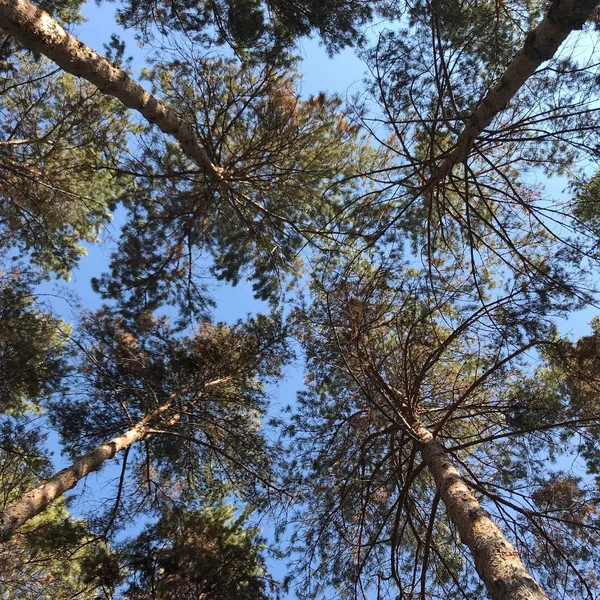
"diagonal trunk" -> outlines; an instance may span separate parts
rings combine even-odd
[[[104,443],[75,461],[72,465],[59,472],[38,487],[34,488],[4,510],[0,515],[0,541],[4,541],[10,538],[19,527],[46,509],[52,502],[77,485],[78,482],[90,473],[99,470],[106,461],[112,459],[119,452],[129,447],[136,442],[142,440],[149,434],[148,430],[160,416],[170,409],[174,401],[174,397],[170,397],[168,401],[153,411],[129,430]]]
[[[194,160],[209,178],[220,182],[223,178],[223,170],[212,163],[205,148],[200,144],[193,128],[159,100],[128,76],[126,72],[118,68],[73,36],[67,33],[49,14],[35,6],[27,0],[0,0],[0,28],[14,37],[26,48],[43,54],[68,73],[84,78],[96,86],[100,91],[121,101],[126,107],[136,110],[150,123],[156,125],[163,133],[171,135],[178,141],[184,153]]]
[[[415,424],[415,431],[420,443],[421,453],[424,461],[435,481],[436,488],[445,505],[448,516],[457,529],[461,540],[469,549],[474,559],[476,570],[484,583],[492,600],[548,600],[546,593],[527,571],[517,552],[475,497],[448,456],[443,447],[422,424]]]
[[[560,46],[571,32],[582,28],[600,2],[596,0],[554,0],[550,6],[546,16],[534,30],[529,33],[522,47],[509,64],[499,81],[484,97],[466,122],[463,130],[459,135],[451,153],[442,160],[420,192],[425,194],[443,181],[456,165],[465,161],[475,140],[492,121],[499,114],[505,109],[510,101],[541,65],[552,58]]]
[[[359,353],[370,381],[374,383],[383,395],[388,395],[390,403],[398,403],[400,416],[419,446],[423,462],[434,479],[436,489],[445,506],[448,516],[458,531],[461,542],[467,546],[473,558],[477,572],[488,591],[491,600],[549,600],[543,589],[527,571],[518,553],[476,498],[449,457],[443,446],[436,440],[431,432],[411,412],[401,392],[389,385],[373,366],[372,360],[367,356]]]

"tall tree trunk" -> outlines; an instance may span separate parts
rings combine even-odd
[[[469,549],[474,559],[476,569],[487,589],[492,600],[548,600],[546,593],[527,571],[515,549],[506,538],[487,512],[483,509],[440,444],[422,424],[416,423],[415,432],[420,442],[422,457],[434,479],[438,493],[444,503],[450,519],[457,529],[461,540]]]
[[[136,110],[150,123],[156,125],[163,133],[171,135],[178,141],[184,153],[194,160],[209,178],[218,181],[223,180],[223,170],[212,163],[205,148],[200,144],[192,127],[125,73],[73,36],[67,33],[49,14],[33,5],[27,0],[0,0],[0,28],[14,37],[26,48],[43,54],[68,73],[84,78],[96,86],[105,94],[117,98],[127,107]]]
[[[77,460],[70,466],[59,472],[38,487],[32,489],[23,496],[0,513],[0,541],[4,541],[10,538],[18,528],[29,520],[45,510],[52,502],[77,485],[78,482],[90,473],[99,470],[106,461],[112,459],[119,452],[129,447],[136,442],[145,438],[148,434],[148,430],[158,418],[171,408],[174,400],[173,395],[169,400],[149,414],[129,430],[94,449]]]
[[[543,63],[551,59],[570,33],[574,30],[580,30],[600,3],[599,0],[554,0],[550,6],[546,16],[535,29],[529,33],[522,47],[509,64],[497,84],[487,93],[467,120],[464,128],[457,138],[452,151],[443,159],[419,193],[426,193],[442,182],[456,165],[465,161],[475,140],[497,115],[503,111],[511,100],[525,83]]]
[[[424,462],[434,479],[436,489],[445,506],[449,517],[459,533],[460,539],[468,548],[474,560],[476,570],[487,589],[491,600],[549,600],[544,590],[527,571],[518,553],[476,498],[445,450],[423,423],[416,418],[410,409],[402,392],[389,385],[381,375],[373,366],[373,362],[369,356],[359,351],[358,355],[365,365],[365,372],[382,394],[387,395],[391,404],[397,404],[405,425],[416,439]]]

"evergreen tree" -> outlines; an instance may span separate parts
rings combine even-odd
[[[385,30],[366,58],[374,78],[370,89],[381,110],[384,127],[373,131],[384,144],[395,153],[397,168],[389,171],[391,190],[386,217],[370,228],[374,236],[402,241],[407,229],[414,241],[416,254],[465,243],[471,248],[472,277],[484,277],[486,262],[498,259],[516,274],[544,274],[529,253],[544,238],[563,239],[565,252],[575,261],[586,261],[596,246],[595,236],[582,237],[583,229],[570,204],[546,197],[541,186],[532,183],[536,177],[577,174],[578,165],[594,158],[597,83],[593,67],[594,53],[577,52],[586,45],[584,33],[566,39],[595,15],[596,2],[573,4],[557,1],[545,7],[533,2],[417,3],[410,11],[406,28]]]
[[[21,530],[19,535],[4,543],[0,549],[0,593],[1,597],[28,600],[70,600],[75,597],[85,599],[110,598],[121,577],[116,555],[109,549],[105,541],[94,535],[84,521],[72,519],[63,498],[41,515],[33,519]],[[14,418],[3,417],[0,427],[0,506],[3,510],[35,484],[51,475],[51,464],[43,450],[43,434],[24,418]]]
[[[45,432],[35,421],[40,421],[42,408],[49,399],[63,393],[65,379],[69,372],[68,357],[65,339],[67,326],[40,308],[32,291],[38,276],[16,269],[4,274],[0,282],[0,406],[2,413],[0,421],[0,510],[4,510],[34,486],[38,485],[52,474],[51,462],[45,452]],[[29,522],[19,534],[0,548],[0,596],[8,598],[21,598],[25,600],[87,598],[108,597],[120,577],[117,561],[103,540],[94,535],[83,521],[72,518],[63,498],[51,508]]]
[[[344,596],[478,597],[487,592],[492,599],[594,598],[597,516],[593,483],[546,464],[572,448],[583,451],[589,475],[597,472],[596,333],[575,343],[557,339],[551,320],[593,300],[585,267],[597,268],[596,180],[576,172],[577,162],[595,160],[598,144],[596,55],[568,55],[562,43],[594,16],[595,0],[370,3],[242,2],[124,4],[120,17],[148,36],[153,27],[209,44],[229,42],[237,60],[209,60],[186,51],[152,66],[150,92],[64,31],[57,22],[25,0],[0,0],[0,26],[20,43],[98,88],[105,97],[83,86],[99,104],[92,110],[111,158],[97,161],[90,137],[69,137],[72,123],[55,108],[60,97],[78,105],[72,79],[61,74],[53,79],[49,114],[38,112],[40,87],[31,78],[20,81],[14,106],[11,86],[4,91],[11,129],[4,142],[7,234],[37,266],[64,274],[76,263],[80,242],[92,239],[121,189],[105,172],[136,178],[129,217],[109,271],[96,285],[119,306],[87,319],[78,338],[83,358],[71,387],[74,397],[54,402],[52,416],[76,462],[7,506],[1,517],[5,539],[92,471],[124,451],[114,505],[94,523],[108,533],[133,515],[158,513],[176,502],[194,502],[224,478],[248,495],[270,482],[268,449],[259,428],[264,405],[254,379],[275,375],[285,354],[277,323],[264,318],[232,327],[204,325],[187,338],[180,330],[209,305],[195,270],[207,252],[214,260],[214,273],[234,283],[249,272],[262,298],[278,298],[280,286],[275,277],[301,273],[295,260],[308,239],[315,268],[310,300],[296,312],[298,333],[308,358],[309,380],[291,433],[297,458],[288,482],[302,493],[297,531],[309,594],[331,583]],[[366,107],[358,106],[351,124],[334,98],[297,99],[288,47],[297,36],[318,30],[333,50],[358,41],[358,29],[376,10],[390,19],[391,27],[365,56],[374,77],[370,92],[382,109],[370,131],[378,141],[377,153],[361,149],[357,124],[370,125]],[[183,594],[190,583],[188,540],[164,520],[147,530],[170,539],[139,579],[139,593]],[[144,130],[143,151],[133,161],[123,161],[125,117],[105,96],[112,96],[158,127]],[[537,173],[578,175],[575,205],[550,204],[531,182]],[[26,397],[55,390],[55,381],[44,382],[46,347],[31,356],[41,375],[31,381],[18,372],[5,404],[21,408]],[[149,314],[166,303],[183,309],[176,329]],[[213,517],[203,509],[184,513],[185,533],[204,528]],[[15,316],[49,335],[43,319],[24,304]],[[70,143],[88,171],[63,175]],[[101,203],[95,212],[84,202],[91,179]],[[30,60],[12,40],[5,61]],[[538,348],[547,364],[537,369],[523,357]],[[77,200],[63,213],[57,190]],[[177,563],[171,578],[159,571],[163,560]],[[204,574],[192,583],[196,586],[215,586]],[[107,112],[118,120],[102,129]],[[32,59],[33,73],[48,66]],[[248,548],[250,570],[258,566]],[[42,145],[58,131],[47,151]]]
[[[60,390],[63,378],[67,372],[67,366],[64,354],[64,342],[60,330],[60,323],[53,316],[38,309],[35,305],[35,297],[32,292],[33,280],[25,273],[15,270],[0,277],[0,410],[5,414],[20,416],[27,410],[38,410],[41,402]]]
[[[263,547],[256,528],[246,525],[247,515],[236,516],[232,505],[218,503],[199,509],[171,508],[154,524],[145,528],[139,536],[127,544],[123,552],[128,571],[125,591],[123,597],[127,600],[201,600],[265,600],[271,597],[270,589],[272,585],[266,571],[262,554]]]
[[[537,345],[552,343],[554,333],[546,316],[561,307],[549,304],[539,290],[515,287],[477,307],[478,295],[475,285],[449,260],[446,266],[455,273],[454,286],[431,288],[423,272],[408,266],[400,272],[395,261],[373,267],[352,257],[347,262],[332,259],[323,263],[313,287],[315,303],[297,314],[299,334],[308,358],[307,392],[300,397],[300,410],[291,428],[297,462],[292,465],[290,484],[302,487],[298,550],[304,554],[299,569],[305,582],[332,584],[345,596],[357,597],[371,589],[408,596],[478,598],[484,591],[474,572],[480,576],[491,598],[537,598],[592,595],[584,576],[589,560],[573,561],[563,552],[560,570],[535,553],[551,540],[552,508],[530,509],[544,477],[544,445],[536,444],[537,430],[514,428],[510,415],[519,381],[524,379],[527,367],[517,359]],[[554,581],[547,596],[527,572],[526,566],[538,577]],[[578,531],[591,533],[596,527],[592,514],[578,524]],[[306,587],[307,598],[320,588]],[[562,427],[562,418],[555,423],[557,433]]]
[[[277,321],[263,316],[233,326],[200,324],[192,337],[183,337],[172,331],[165,320],[145,314],[136,332],[106,310],[91,316],[81,325],[87,336],[77,342],[81,350],[81,363],[74,376],[70,393],[52,407],[51,416],[75,462],[13,502],[0,516],[2,538],[7,539],[22,525],[44,510],[89,473],[100,469],[119,452],[124,451],[121,475],[113,505],[105,515],[95,515],[107,533],[119,520],[123,510],[125,520],[143,510],[154,511],[168,498],[194,497],[220,480],[235,482],[237,492],[249,499],[257,497],[259,490],[272,487],[271,466],[276,467],[277,457],[271,457],[259,423],[265,408],[263,381],[276,376],[287,355]]]
[[[138,185],[129,217],[111,261],[111,272],[94,283],[105,297],[118,299],[126,313],[154,309],[164,303],[179,305],[182,315],[200,313],[207,308],[207,294],[201,282],[207,272],[237,285],[243,276],[253,280],[256,294],[266,300],[278,299],[287,277],[301,274],[303,246],[318,246],[322,237],[338,235],[343,228],[351,226],[342,219],[344,196],[357,187],[353,177],[360,164],[380,160],[358,139],[357,130],[344,118],[339,98],[322,95],[304,101],[297,98],[295,74],[288,70],[249,67],[229,61],[182,55],[176,62],[160,64],[148,76],[163,98],[179,113],[186,112],[203,147],[208,148],[212,161],[231,174],[231,186],[222,187],[198,175],[197,169],[178,148],[149,131],[143,140],[144,153],[131,168],[139,168]],[[183,97],[174,81],[185,90]],[[207,258],[213,258],[209,270]]]
[[[3,6],[6,28],[23,44],[44,54],[70,73],[81,76],[141,114],[149,123],[178,140],[176,146],[150,128],[139,142],[144,152],[129,163],[119,165],[120,171],[136,177],[137,189],[128,195],[132,214],[113,260],[111,275],[100,282],[106,296],[122,300],[126,311],[153,309],[162,302],[178,302],[186,313],[201,313],[207,299],[195,274],[200,252],[212,255],[217,276],[237,284],[242,275],[250,275],[259,296],[271,299],[281,293],[281,277],[299,272],[298,254],[303,245],[318,243],[319,236],[337,235],[344,222],[335,218],[344,212],[342,198],[360,185],[354,180],[361,161],[371,170],[385,164],[385,158],[367,155],[357,131],[344,117],[340,99],[323,95],[302,102],[296,95],[296,75],[289,67],[243,64],[230,60],[208,59],[181,45],[176,60],[159,62],[147,76],[153,86],[151,94],[126,74],[64,31],[51,17],[25,2]],[[49,31],[60,31],[59,39],[47,36]]]

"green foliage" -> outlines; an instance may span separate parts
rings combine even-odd
[[[0,412],[21,415],[24,411],[39,408],[40,402],[61,389],[61,382],[67,371],[64,353],[64,342],[61,330],[61,322],[49,314],[41,311],[35,306],[35,300],[25,274],[17,272],[5,274],[0,280]]]
[[[207,275],[206,254],[214,260],[209,272],[235,285],[245,276],[253,281],[256,294],[263,299],[277,299],[285,285],[286,275],[298,275],[301,271],[300,253],[305,245],[319,244],[322,236],[335,236],[347,223],[337,217],[342,214],[345,198],[360,186],[353,176],[369,152],[362,147],[357,128],[345,118],[340,99],[323,95],[304,101],[297,96],[295,75],[289,71],[241,66],[237,62],[202,58],[194,55],[171,63],[159,64],[147,75],[156,90],[177,111],[192,122],[202,145],[207,149],[212,162],[229,174],[224,185],[207,180],[176,146],[148,130],[142,162],[131,166],[139,172],[137,189],[130,201],[131,209],[119,243],[111,261],[111,272],[93,283],[107,298],[118,299],[127,315],[156,308],[163,304],[177,304],[183,317],[202,315],[211,304],[204,283]]]
[[[527,378],[533,366],[519,359],[540,340],[553,349],[557,335],[547,317],[555,310],[533,289],[518,285],[502,293],[494,289],[484,308],[479,307],[477,289],[470,278],[462,275],[459,262],[439,262],[433,278],[410,264],[401,269],[395,256],[386,260],[381,253],[356,254],[330,256],[315,265],[309,305],[301,304],[295,315],[295,328],[307,359],[307,377],[288,431],[292,461],[288,483],[300,494],[291,548],[301,556],[295,563],[301,597],[321,595],[332,585],[339,597],[357,598],[359,589],[386,596],[423,594],[423,598],[450,597],[480,597],[484,592],[474,573],[473,562],[449,524],[434,482],[420,458],[420,446],[411,427],[418,421],[434,433],[477,494],[481,503],[517,547],[525,563],[544,581],[563,576],[561,587],[572,594],[583,593],[577,574],[593,567],[596,558],[588,554],[574,555],[572,565],[541,560],[544,545],[558,546],[557,556],[570,552],[562,523],[554,523],[555,507],[533,509],[549,459],[578,445],[571,439],[571,413],[559,378],[545,366]],[[573,546],[594,535],[597,524],[591,510],[589,518],[575,525]],[[591,502],[591,489],[582,492],[581,502]]]
[[[372,235],[402,242],[407,234],[415,241],[413,251],[417,256],[424,249],[433,270],[437,251],[457,254],[472,263],[472,277],[487,281],[490,265],[501,265],[500,281],[505,281],[514,272],[526,282],[534,272],[551,280],[539,265],[562,264],[579,271],[581,283],[586,279],[580,264],[591,255],[597,257],[597,235],[580,224],[569,203],[549,196],[540,183],[544,176],[575,175],[579,165],[595,155],[598,112],[593,108],[599,83],[590,65],[596,57],[570,51],[570,45],[545,68],[535,73],[506,106],[498,107],[495,120],[468,144],[469,154],[446,178],[423,193],[423,186],[455,149],[461,132],[471,124],[471,115],[478,106],[491,104],[494,87],[518,48],[524,44],[525,33],[538,22],[548,7],[542,2],[511,1],[412,3],[402,24],[384,29],[370,52],[366,56],[373,78],[369,85],[385,126],[373,130],[394,155],[397,169],[390,171],[389,186],[395,186],[386,219],[373,223]],[[563,243],[560,256],[546,262],[535,257],[538,249],[559,240]]]
[[[122,23],[139,29],[143,37],[149,38],[155,26],[162,33],[167,33],[171,30],[184,33],[196,41],[207,45],[229,43],[238,54],[250,49],[270,56],[289,47],[298,38],[316,32],[332,53],[361,40],[360,26],[370,21],[378,2],[366,1],[322,0],[219,0],[211,2],[196,2],[189,0],[153,0],[149,1],[129,0],[119,8],[119,17]]]
[[[82,22],[83,18],[80,11],[81,7],[85,2],[82,0],[42,0],[36,5],[40,8],[48,12],[49,14],[63,22],[69,24],[76,24]]]
[[[57,72],[48,61],[33,57],[23,51],[16,51],[0,67],[0,195],[2,202],[0,213],[0,248],[5,253],[8,248],[13,256],[26,257],[44,273],[51,271],[65,278],[85,252],[84,244],[96,241],[102,226],[108,222],[112,210],[124,191],[125,179],[114,170],[127,148],[126,137],[131,130],[124,107],[102,95],[88,83]]]
[[[580,226],[591,231],[596,236],[600,235],[600,174],[596,173],[593,177],[578,186],[575,197],[574,208],[574,215],[578,220]]]
[[[104,514],[96,513],[94,522],[99,529],[118,527],[121,513],[125,522],[141,510],[153,510],[172,498],[195,499],[223,481],[235,484],[235,492],[255,499],[270,484],[279,459],[275,447],[267,443],[260,422],[267,406],[264,383],[279,375],[281,366],[288,356],[279,319],[260,316],[232,325],[200,323],[190,335],[183,335],[173,330],[166,319],[144,314],[133,329],[107,309],[88,315],[81,325],[77,345],[81,348],[80,363],[72,379],[69,395],[53,404],[50,416],[71,456],[75,457],[126,430],[171,399],[171,409],[149,423],[148,436],[127,455],[122,464],[124,483],[120,500]]]
[[[108,271],[93,286],[115,304],[83,319],[73,339],[74,362],[68,390],[60,389],[64,367],[53,321],[35,308],[20,283],[0,287],[0,401],[5,412],[20,413],[60,390],[51,407],[51,421],[72,457],[126,431],[169,401],[169,408],[148,424],[145,438],[121,457],[114,502],[84,523],[70,519],[63,503],[54,505],[0,555],[11,575],[22,566],[33,587],[17,576],[9,591],[16,597],[65,598],[74,593],[109,593],[119,584],[120,563],[105,543],[93,543],[89,525],[106,539],[141,516],[161,516],[123,549],[128,570],[124,593],[130,600],[268,598],[259,534],[228,506],[211,502],[217,489],[259,502],[279,471],[282,447],[267,440],[262,423],[267,407],[264,383],[278,378],[289,355],[280,316],[260,317],[230,326],[209,323],[211,276],[235,284],[251,278],[257,297],[276,303],[288,283],[307,278],[301,258],[310,257],[313,274],[306,300],[297,304],[293,324],[307,361],[306,385],[289,426],[291,463],[285,482],[298,502],[290,551],[302,576],[299,595],[312,598],[333,586],[338,597],[480,598],[486,593],[421,460],[415,425],[428,428],[552,598],[592,598],[599,565],[597,492],[589,480],[550,466],[569,452],[583,456],[589,475],[598,475],[600,328],[576,342],[557,340],[553,320],[593,300],[590,278],[598,268],[598,177],[583,177],[574,203],[551,202],[536,180],[547,175],[574,175],[578,160],[595,160],[600,146],[596,49],[587,57],[565,50],[533,75],[467,145],[466,156],[441,178],[435,174],[453,154],[477,107],[494,103],[488,95],[547,6],[538,1],[359,2],[300,0],[128,1],[119,6],[120,19],[147,40],[156,32],[173,33],[145,73],[146,85],[190,125],[223,180],[211,180],[174,144],[152,129],[130,126],[122,109],[86,84],[52,71],[47,63],[9,44],[1,50],[0,245],[8,257],[26,258],[41,272],[66,276],[122,199],[129,210]],[[365,41],[359,29],[378,13],[390,20],[366,58],[373,80],[352,113],[327,93],[301,100],[290,54],[297,38],[317,32],[331,52]],[[5,504],[49,471],[37,437],[16,443],[7,428],[1,475],[14,482],[3,491]],[[236,58],[218,59],[201,54],[216,43],[232,47]],[[47,4],[74,22],[76,2]],[[175,325],[154,315],[162,306],[178,310]],[[108,54],[122,63],[124,46],[113,38]],[[136,131],[136,157],[127,156],[127,136]],[[359,126],[378,143],[370,147]]]
[[[227,504],[219,504],[196,510],[174,508],[163,515],[157,523],[148,527],[134,540],[125,547],[124,556],[128,571],[127,586],[123,597],[128,600],[199,600],[265,600],[273,596],[268,592],[273,583],[267,575],[262,551],[264,547],[257,528],[246,524],[247,516],[243,514],[236,518],[234,506]]]
[[[600,436],[595,426],[600,414],[599,392],[600,388],[600,321],[596,318],[592,320],[592,333],[573,342],[567,339],[562,339],[554,346],[550,347],[546,353],[546,357],[551,375],[557,382],[565,407],[565,420],[573,424],[572,435],[577,436],[579,427],[589,428],[584,435],[579,438],[579,449],[586,461],[588,473],[595,475],[598,483],[600,472],[600,455],[599,448]]]
[[[525,378],[517,382],[510,393],[512,397],[509,401],[509,408],[506,418],[508,425],[516,431],[527,430],[533,431],[542,426],[560,422],[566,418],[566,413],[560,386],[553,375],[546,371],[538,370],[532,379]]]

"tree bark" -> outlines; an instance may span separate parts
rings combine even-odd
[[[164,133],[173,136],[179,143],[184,153],[197,163],[207,176],[212,180],[219,181],[223,180],[224,170],[212,163],[205,148],[200,144],[192,127],[120,69],[68,33],[49,14],[33,5],[27,0],[0,0],[0,28],[14,37],[26,48],[43,54],[68,73],[88,80],[105,94],[118,99],[127,107],[136,110],[150,123],[155,125]]]
[[[16,529],[46,509],[52,502],[77,485],[78,482],[90,473],[99,470],[106,461],[112,459],[119,452],[129,447],[136,442],[145,438],[148,434],[148,428],[152,426],[153,422],[171,408],[175,397],[170,397],[168,401],[153,411],[133,427],[124,433],[102,444],[77,460],[70,466],[59,472],[39,486],[32,489],[23,496],[0,513],[0,542],[7,540],[15,533]]]
[[[434,479],[437,491],[445,505],[448,515],[457,529],[461,540],[469,549],[474,559],[476,570],[484,583],[492,600],[548,600],[546,593],[527,571],[517,552],[475,497],[455,466],[450,461],[444,448],[422,424],[416,424],[415,433],[420,442],[421,453],[424,461]]]
[[[504,110],[510,101],[525,83],[543,63],[551,59],[570,33],[574,30],[581,29],[599,4],[599,0],[553,0],[546,16],[534,30],[529,33],[522,47],[509,64],[499,81],[486,95],[465,123],[465,127],[456,140],[454,148],[441,162],[434,171],[420,192],[425,193],[431,190],[447,176],[456,165],[465,161],[476,139],[498,114]]]

